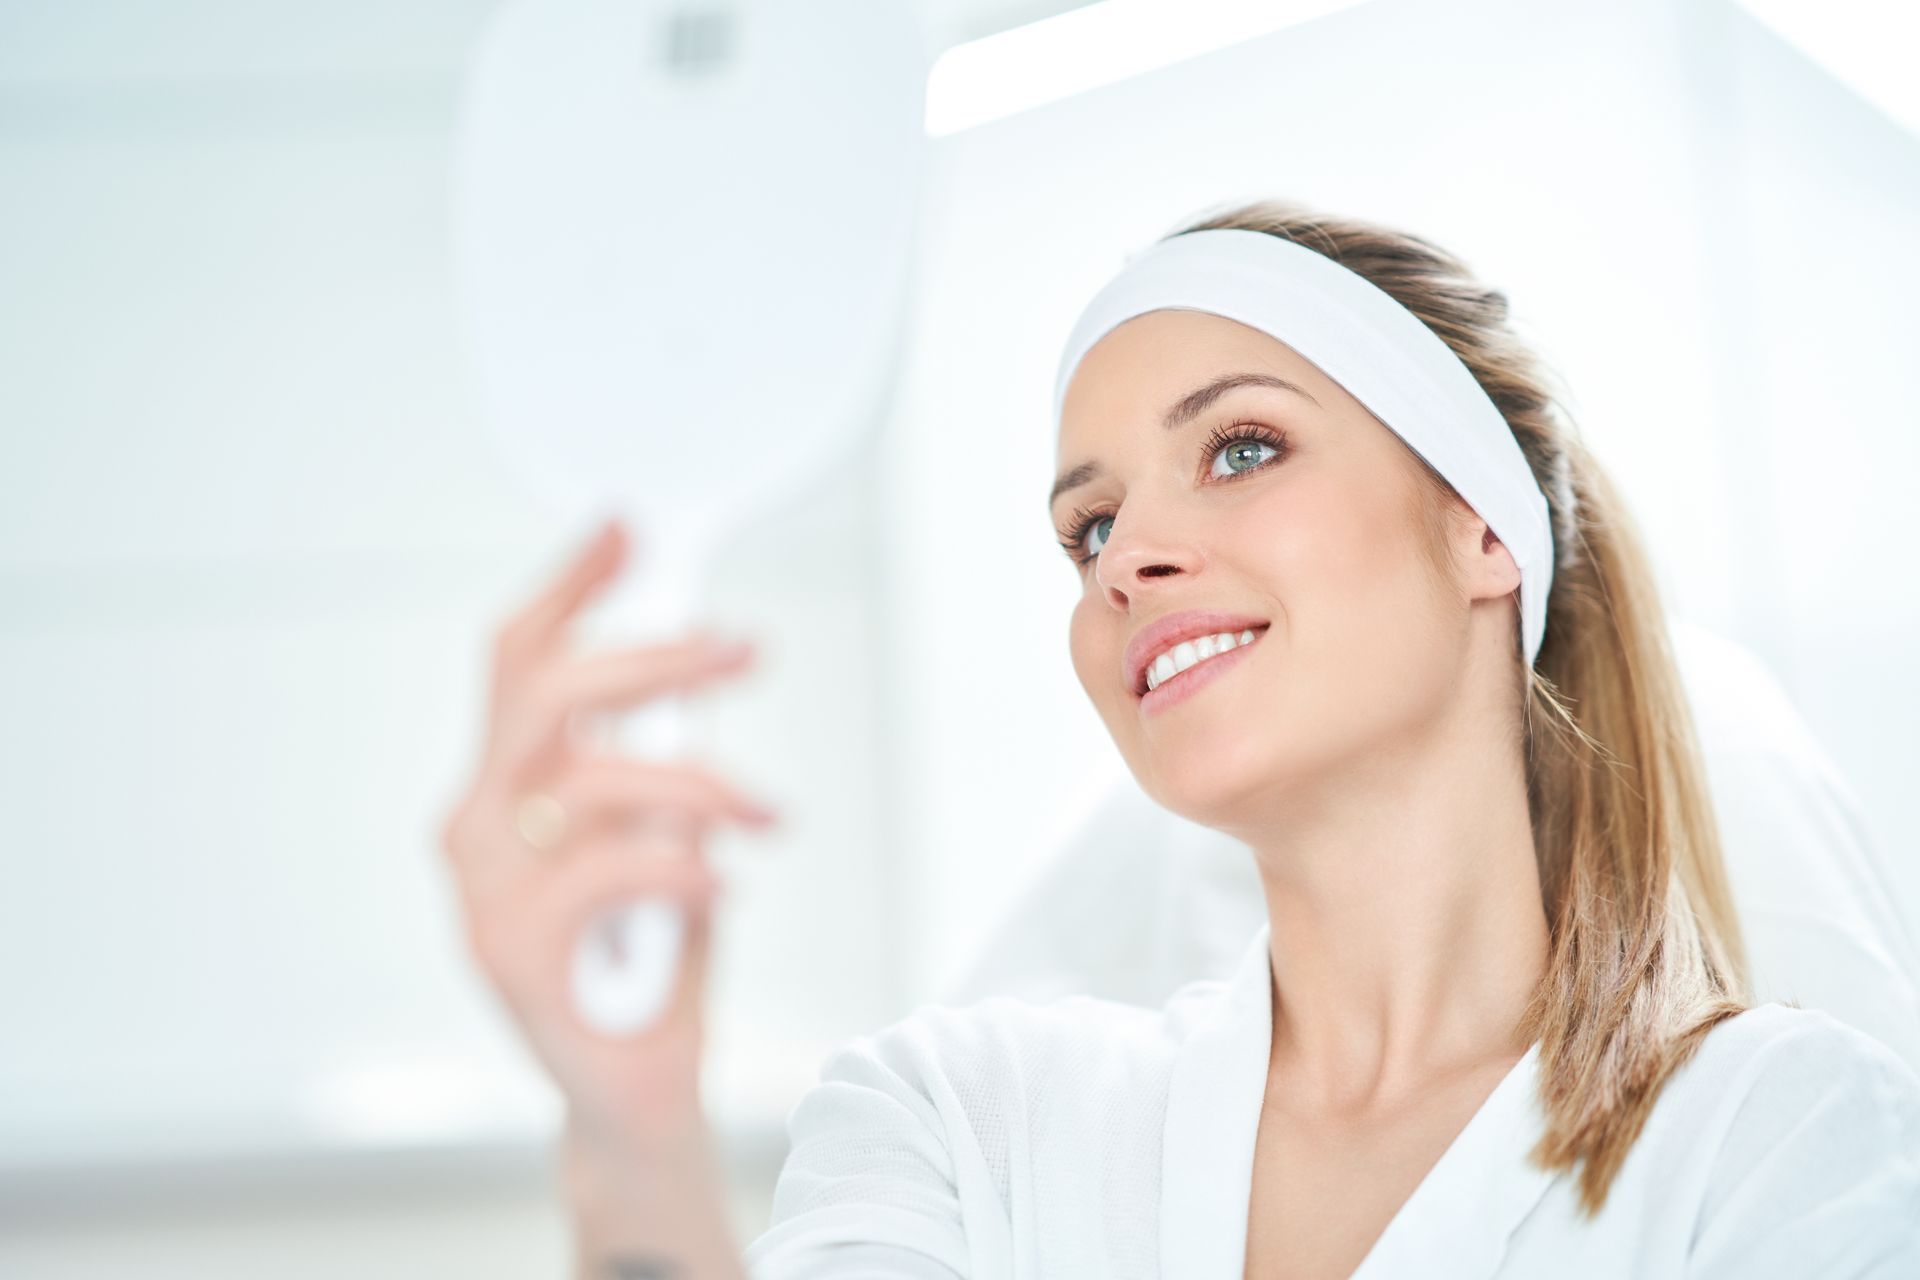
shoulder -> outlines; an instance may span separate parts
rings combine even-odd
[[[1824,1012],[1771,1003],[1755,1006],[1714,1027],[1675,1080],[1701,1104],[1692,1110],[1705,1113],[1699,1135],[1719,1151],[1719,1164],[1736,1168],[1798,1136],[1836,1159],[1861,1161],[1887,1156],[1906,1159],[1920,1176],[1920,1076],[1886,1044]]]
[[[1844,1098],[1879,1103],[1887,1120],[1914,1123],[1920,1114],[1920,1076],[1884,1042],[1824,1012],[1775,1003],[1754,1006],[1716,1026],[1698,1051],[1704,1068],[1743,1100],[1739,1109],[1758,1118],[1769,1103],[1778,1106]]]
[[[1090,996],[1070,995],[1040,1003],[996,995],[961,1005],[925,1004],[878,1030],[855,1037],[832,1052],[821,1067],[821,1080],[886,1081],[913,1091],[934,1107],[964,1102],[983,1089],[1028,1098],[1056,1083],[1104,1091],[1124,1087],[1155,1063],[1170,1060],[1178,1038],[1178,1025],[1170,1026],[1167,1012]]]
[[[1920,1265],[1920,1077],[1883,1042],[1822,1012],[1769,1003],[1754,1007],[1714,1028],[1687,1069],[1697,1093],[1714,1105],[1708,1160],[1693,1235],[1693,1275],[1864,1273],[1860,1267],[1879,1258]],[[1780,1272],[1775,1265],[1804,1266],[1799,1272]]]
[[[779,1268],[832,1244],[880,1241],[926,1253],[963,1272],[968,1257],[998,1258],[1011,1249],[1008,1218],[1016,1181],[1045,1175],[1053,1188],[1075,1185],[1115,1113],[1149,1119],[1157,1111],[1146,1102],[1167,1074],[1155,1064],[1170,1058],[1159,1011],[1086,996],[1068,996],[1042,1004],[995,996],[958,1006],[930,1004],[834,1048],[788,1118],[789,1154],[776,1183],[771,1225],[747,1256],[758,1268]],[[1057,1157],[1068,1172],[1035,1174]]]
[[[898,1142],[911,1136],[915,1146],[938,1142],[954,1160],[984,1159],[1001,1183],[1000,1152],[1055,1143],[1065,1152],[1084,1151],[1113,1142],[1113,1116],[1126,1114],[1134,1125],[1157,1125],[1184,1026],[1164,1010],[1088,996],[1070,995],[1038,1003],[1002,995],[962,1005],[927,1004],[880,1028],[839,1045],[823,1062],[819,1079],[788,1119],[792,1143],[840,1141],[859,1131]]]

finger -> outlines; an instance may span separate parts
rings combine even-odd
[[[610,832],[579,842],[574,859],[553,868],[546,890],[555,916],[567,928],[576,928],[602,912],[645,897],[664,897],[690,909],[699,907],[717,888],[717,879],[707,863],[702,842],[696,838],[684,844]]]
[[[678,909],[689,936],[709,912],[721,886],[697,843],[684,856],[667,851],[654,842],[610,835],[584,843],[580,857],[554,870],[541,889],[543,916],[555,930],[546,947],[553,957],[569,956],[580,937],[605,922],[607,915],[641,902],[665,902]]]
[[[596,834],[609,827],[624,828],[640,814],[665,810],[700,823],[733,820],[762,826],[775,816],[771,807],[757,800],[708,767],[694,762],[651,762],[613,755],[585,757],[541,788],[559,802],[571,825],[576,823],[584,834]]]
[[[615,911],[640,903],[668,903],[679,912],[688,941],[711,908],[721,886],[701,856],[667,856],[649,843],[612,834],[585,841],[578,857],[528,879],[512,900],[485,904],[468,919],[469,944],[477,960],[515,1006],[529,1016],[554,1011],[549,993],[565,987],[576,948]]]
[[[525,798],[497,785],[482,785],[470,796],[442,828],[441,847],[445,860],[470,913],[484,908],[490,902],[517,898],[529,876],[537,873],[541,859],[559,853],[558,848],[544,851],[533,846],[521,829],[519,806]]]
[[[710,636],[698,635],[671,642],[593,653],[565,661],[556,668],[544,692],[555,701],[548,706],[564,714],[613,709],[645,702],[671,691],[686,690],[722,675],[739,673],[752,664],[756,654],[751,642],[720,643]]]
[[[715,824],[731,820],[762,831],[777,821],[777,813],[705,766],[691,762],[647,762],[613,755],[589,756],[539,785],[539,789],[560,805],[562,828],[549,846],[536,849],[519,827],[521,806],[531,793],[515,793],[498,784],[487,787],[463,807],[461,819],[445,827],[441,843],[464,890],[480,901],[519,896],[528,880],[545,874],[544,869],[591,855],[590,845],[608,839],[683,845],[704,837]]]
[[[712,957],[712,938],[715,917],[724,886],[704,859],[695,862],[702,875],[687,920],[687,943],[683,962],[686,968],[685,979],[676,1004],[675,1014],[684,1018],[699,1011],[688,1007],[702,1000],[709,983]]]
[[[690,1035],[697,1037],[702,1023],[709,980],[709,955],[712,935],[711,922],[716,895],[702,880],[677,897],[663,899],[658,893],[639,899],[616,887],[604,904],[593,909],[574,944],[601,948],[605,957],[624,967],[637,959],[618,941],[622,936],[620,911],[637,903],[650,904],[652,914],[667,905],[678,914],[678,936],[670,972],[659,975],[669,981],[663,1004],[640,1033],[653,1037],[656,1045],[672,1043]],[[617,1040],[631,1040],[633,1031],[615,1034]]]
[[[753,661],[752,647],[730,649],[715,644],[710,637],[698,635],[673,642],[657,643],[554,661],[514,688],[514,696],[497,704],[487,746],[489,770],[508,776],[526,776],[565,753],[575,715],[630,706],[672,690],[689,690],[709,680],[744,670]]]
[[[608,519],[576,553],[547,586],[508,618],[499,635],[499,646],[503,653],[519,656],[552,647],[579,610],[613,577],[626,557],[626,532],[616,519]]]

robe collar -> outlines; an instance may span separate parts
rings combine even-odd
[[[1160,1275],[1196,1280],[1242,1280],[1254,1154],[1270,1062],[1272,979],[1269,923],[1263,923],[1224,989],[1215,982],[1185,989],[1201,1000],[1178,1015],[1194,1019],[1172,1067],[1164,1132],[1159,1233]],[[1479,1280],[1496,1273],[1510,1237],[1558,1175],[1536,1168],[1524,1157],[1545,1126],[1537,1094],[1537,1042],[1513,1067],[1392,1219],[1354,1274],[1354,1280],[1413,1275]]]

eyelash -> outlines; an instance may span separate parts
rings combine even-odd
[[[1216,426],[1203,445],[1203,458],[1210,464],[1219,451],[1228,445],[1250,440],[1268,445],[1274,450],[1273,455],[1254,466],[1222,478],[1217,482],[1227,482],[1262,470],[1286,457],[1289,451],[1287,437],[1282,433],[1255,422],[1236,422],[1231,424]],[[1068,529],[1058,540],[1068,556],[1077,565],[1083,566],[1096,558],[1097,553],[1081,553],[1080,548],[1091,525],[1113,513],[1109,511],[1077,508],[1068,517]]]

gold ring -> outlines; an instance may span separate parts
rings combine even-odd
[[[567,825],[566,809],[552,796],[544,792],[531,792],[522,798],[516,810],[516,827],[528,845],[540,852],[551,850],[560,842]]]

